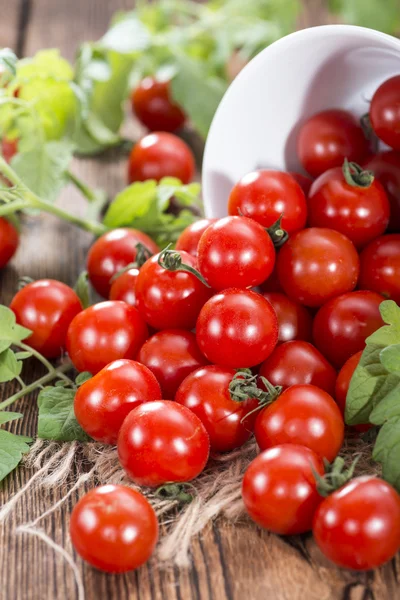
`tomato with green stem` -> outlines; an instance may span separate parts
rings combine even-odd
[[[137,484],[152,487],[158,487],[166,483],[186,482],[195,478],[203,471],[208,459],[210,447],[209,437],[205,428],[200,420],[192,411],[178,403],[166,400],[161,400],[143,404],[132,410],[126,418],[121,428],[118,439],[118,454],[120,462],[130,478]]]
[[[66,346],[67,332],[71,322],[82,310],[82,305],[76,293],[70,287],[63,283],[52,279],[43,279],[28,284],[16,293],[9,306],[15,314],[17,322],[21,325],[31,330],[32,334],[24,342],[47,358],[55,358],[61,355]]]
[[[242,496],[246,511],[257,524],[279,535],[292,535],[306,532],[311,529],[315,512],[322,499],[317,490],[315,474],[324,475],[324,466],[321,458],[314,452],[307,447],[295,444],[283,444],[267,450],[258,455],[250,464],[245,473],[242,485]]]
[[[395,150],[400,150],[400,75],[396,75],[382,83],[375,92],[372,98],[369,111],[369,118],[373,129],[379,139]]]
[[[281,343],[293,340],[301,340],[310,341],[312,337],[312,316],[308,309],[300,304],[295,302],[282,293],[272,292],[266,292],[262,294],[270,303],[276,312],[279,330],[278,335],[278,343]]]
[[[392,299],[398,304],[400,304],[400,234],[389,234],[377,238],[370,243],[362,252],[360,256],[360,275],[358,285],[360,289],[373,291],[380,294],[386,298]]]
[[[175,250],[182,250],[187,252],[197,259],[199,241],[202,235],[209,226],[217,221],[217,219],[211,218],[204,218],[194,222],[184,229],[180,235],[175,245]]]
[[[132,108],[138,120],[151,131],[161,131],[172,132],[183,126],[186,119],[185,115],[181,108],[171,99],[170,81],[160,81],[153,77],[144,77],[133,91],[131,96]]]
[[[135,291],[137,279],[139,274],[139,268],[132,268],[122,272],[112,282],[109,295],[109,300],[118,300],[123,301],[132,306],[136,306],[136,295]]]
[[[364,163],[363,167],[368,170],[372,171],[377,180],[381,183],[385,190],[390,204],[390,216],[387,231],[400,233],[400,153],[393,151],[385,151],[377,154]]]
[[[14,255],[19,245],[19,234],[17,230],[11,222],[4,218],[0,218],[0,268],[5,267]]]
[[[149,559],[153,552],[158,539],[158,521],[154,510],[146,498],[139,492],[125,486],[108,484],[93,489],[83,496],[75,506],[71,514],[70,529],[71,540],[76,551],[83,559],[96,568],[109,573],[121,573],[135,569],[143,564]]]

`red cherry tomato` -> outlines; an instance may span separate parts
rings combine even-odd
[[[208,227],[201,237],[198,248],[197,264],[201,273],[212,288],[216,290],[222,290],[232,287],[244,288],[256,286],[266,280],[272,272],[275,261],[275,249],[270,237],[264,228],[255,221],[246,217],[233,216],[220,219]]]
[[[160,384],[163,393],[163,397],[169,399],[174,399],[177,389],[185,378],[193,371],[207,364],[207,360],[200,351],[196,341],[196,337],[194,333],[188,331],[175,329],[176,330],[164,330],[155,334],[146,341],[140,350],[138,355],[137,360],[148,367],[153,373]]]
[[[14,226],[7,220],[3,218],[0,218],[0,268],[4,268],[11,259],[15,253],[18,247],[19,243],[19,236],[18,232]]]
[[[137,278],[140,270],[136,268],[131,268],[120,275],[113,281],[110,289],[109,298],[111,300],[118,300],[123,301],[132,306],[136,306],[136,295],[135,291]]]
[[[92,378],[79,387],[74,400],[74,411],[77,420],[86,433],[97,441],[109,444],[116,444],[120,428],[127,414],[134,408],[144,402],[161,399],[161,389],[153,373],[144,365],[128,359],[113,361],[105,367]]]
[[[385,231],[389,221],[390,211],[389,201],[383,187],[378,180],[373,180],[369,187],[363,187],[351,185],[346,181],[343,168],[337,167],[322,174],[312,185],[308,200],[309,214],[309,225],[313,227],[324,227],[336,230],[347,236],[357,248],[361,248]]]
[[[217,219],[210,219],[201,219],[193,223],[186,227],[179,237],[175,245],[176,250],[182,250],[190,254],[195,258],[197,258],[198,249],[198,245],[201,237],[205,230],[213,223],[217,221]]]
[[[390,217],[388,227],[388,231],[395,232],[400,232],[400,153],[393,151],[379,152],[364,164],[364,168],[372,171],[377,179],[383,186],[386,192],[390,205]]]
[[[346,400],[347,394],[351,379],[356,368],[357,367],[363,352],[361,349],[360,351],[353,355],[345,362],[340,371],[337,377],[335,389],[335,398],[338,405],[343,416],[344,416],[345,412]],[[363,424],[361,427],[365,427]]]
[[[349,239],[340,233],[329,229],[321,228],[309,228],[294,234],[284,245],[280,250],[277,260],[277,270],[279,279],[284,291],[290,298],[307,306],[314,307],[320,306],[332,298],[340,294],[351,291],[356,286],[359,270],[359,259],[355,247]]]
[[[188,145],[182,140],[171,133],[157,132],[148,135],[141,139],[132,149],[129,159],[128,178],[130,183],[137,181],[144,181],[148,179],[154,179],[159,182],[163,177],[175,177],[181,180],[185,184],[189,183],[193,178],[195,170],[195,163],[193,154]]]
[[[346,110],[329,109],[316,114],[305,121],[300,129],[297,142],[297,151],[300,162],[304,169],[313,177],[317,177],[329,169],[341,166],[345,158],[352,162],[361,163],[366,159],[369,153],[369,144],[355,118]]]
[[[259,374],[267,379],[275,386],[280,386],[284,389],[294,385],[303,384],[312,384],[324,390],[331,395],[334,394],[336,378],[336,371],[320,352],[311,344],[305,341],[297,340],[293,340],[277,346],[269,358],[263,362],[260,368]]]
[[[275,266],[271,274],[259,287],[263,293],[283,293],[283,289],[278,277],[277,270],[277,264],[275,261]],[[277,252],[276,257],[279,256]]]
[[[15,313],[17,322],[32,331],[32,335],[27,338],[24,342],[48,358],[55,358],[61,355],[65,347],[68,327],[75,316],[82,311],[82,305],[76,293],[67,285],[59,281],[48,279],[44,279],[30,283],[17,292],[10,305],[11,310]]]
[[[86,309],[74,318],[69,327],[67,337],[67,351],[74,365],[78,371],[88,371],[94,375],[114,360],[125,358],[134,358],[142,345],[148,337],[148,330],[146,324],[137,309],[121,301],[108,301],[99,303]]]
[[[203,471],[208,459],[210,447],[209,437],[205,428],[201,421],[191,410],[177,403],[165,400],[161,400],[143,404],[132,410],[126,418],[121,428],[118,440],[118,453],[120,462],[129,476],[136,484],[155,487],[171,482],[186,482],[195,478]]]
[[[393,299],[398,304],[400,304],[400,234],[390,234],[378,238],[370,243],[363,251],[360,256],[360,267],[359,288],[371,290],[383,295],[384,297]]]
[[[369,115],[372,127],[379,138],[389,146],[396,150],[400,150],[400,74],[385,81],[376,91],[371,100]]]
[[[392,558],[399,551],[400,541],[400,499],[396,491],[386,482],[376,477],[364,476],[354,479],[324,499],[315,513],[313,525],[313,533],[315,541],[323,553],[332,561],[339,566],[355,570],[369,570],[380,566]]]
[[[303,446],[292,444],[284,444],[270,449],[263,452],[252,461],[245,473],[242,486],[242,496],[246,510],[252,519],[261,526],[275,533],[282,535],[292,535],[306,532],[311,529],[314,514],[322,499],[316,488],[315,472],[322,476],[324,472],[324,467],[321,458],[309,449]]]
[[[141,81],[133,92],[131,97],[133,110],[137,118],[151,131],[165,131],[172,132],[182,127],[185,121],[185,115],[181,109],[171,98],[169,81],[159,81],[152,77],[146,77]]]
[[[379,307],[384,298],[375,292],[365,291],[358,291],[342,295],[329,301],[319,310],[314,319],[313,330],[314,343],[330,363],[339,368],[345,363],[348,358],[365,347],[365,339],[384,324],[379,311]]]
[[[300,186],[302,189],[306,197],[307,197],[310,189],[313,182],[312,178],[309,177],[305,175],[295,172],[290,172],[290,174]]]
[[[15,154],[17,154],[18,150],[18,139],[3,138],[1,141],[1,152],[6,162],[10,163]]]
[[[342,446],[344,437],[344,423],[339,409],[333,398],[325,391],[313,385],[294,385],[284,391],[278,398],[259,413],[256,420],[254,432],[257,443],[261,450],[281,444],[293,443],[305,446],[330,462],[336,457]]]
[[[144,496],[137,491],[121,485],[106,485],[93,489],[81,498],[72,511],[70,525],[70,533],[73,546],[81,557],[96,568],[109,573],[121,573],[135,569],[147,561],[153,552],[158,538],[158,522],[154,510]]]
[[[155,255],[143,265],[137,278],[135,290],[138,309],[147,323],[156,329],[193,329],[200,311],[202,307],[209,298],[212,292],[193,273],[181,271],[169,271],[158,264],[159,255]],[[183,263],[193,268],[196,264],[195,258],[181,250],[179,254]]]
[[[233,288],[222,292],[212,297],[203,307],[199,315],[196,328],[196,337],[200,349],[210,362],[224,366],[235,368],[239,368],[255,366],[267,358],[276,346],[278,335],[278,324],[275,312],[269,302],[259,294],[248,290],[241,290]]]
[[[294,340],[303,340],[310,341],[312,337],[312,317],[309,311],[303,306],[295,302],[281,293],[263,293],[264,298],[268,300],[274,309],[277,315],[279,331],[278,336],[278,343]]]
[[[282,216],[281,227],[290,234],[305,227],[307,216],[307,207],[304,193],[300,186],[289,173],[271,170],[259,170],[247,174],[232,188],[228,203],[228,215],[241,215],[253,219],[265,227],[270,227]]]
[[[106,299],[109,295],[112,283],[111,278],[117,274],[122,269],[135,260],[137,253],[137,244],[140,243],[152,254],[159,252],[158,246],[144,233],[134,229],[120,228],[106,233],[96,240],[89,250],[87,258],[87,267],[90,280],[97,292]]]
[[[185,378],[178,390],[175,397],[176,402],[185,406],[195,413],[203,423],[210,437],[211,450],[218,452],[226,452],[243,445],[250,437],[253,431],[256,413],[246,416],[250,412],[258,407],[258,399],[248,399],[240,402],[232,400],[229,390],[229,385],[235,374],[236,370],[223,367],[209,365],[195,371]]]

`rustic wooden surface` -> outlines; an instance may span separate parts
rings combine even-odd
[[[237,524],[221,521],[207,528],[192,544],[193,563],[192,569],[160,571],[154,560],[136,572],[121,576],[111,576],[100,573],[86,565],[78,558],[77,562],[83,578],[87,600],[349,600],[394,600],[400,597],[399,579],[400,561],[396,558],[380,570],[362,574],[339,571],[324,559],[309,536],[283,539],[259,530],[250,521]],[[119,8],[130,8],[130,0],[0,0],[0,46],[10,46],[17,49],[19,54],[30,54],[43,47],[60,47],[67,58],[71,59],[80,40],[98,38],[105,29],[112,13]],[[19,523],[31,520],[42,513],[67,490],[67,486],[46,498],[32,492],[22,499],[0,532],[0,600],[77,600],[77,591],[70,568],[38,539],[14,533]],[[28,275],[34,278],[54,277],[71,284],[83,266],[91,237],[49,216],[25,220],[21,246],[11,265],[0,274],[0,302],[9,303],[19,275]],[[116,160],[107,163],[86,159],[75,164],[76,171],[91,183],[105,188],[110,194],[124,186],[124,163]],[[42,527],[54,540],[72,553],[68,532],[69,512],[78,497],[74,494],[64,508],[45,520]],[[14,424],[14,431],[31,434],[35,431],[36,413],[34,397],[25,397],[14,409],[24,411],[25,419]],[[1,505],[28,480],[30,472],[21,467],[8,477],[0,491]],[[80,211],[81,201],[73,188],[64,191],[60,202],[71,210]],[[12,386],[4,385],[0,395],[10,395]],[[316,0],[311,0],[310,14],[315,17]],[[30,365],[29,375],[33,376],[36,366]]]

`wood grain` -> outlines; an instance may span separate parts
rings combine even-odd
[[[120,576],[104,575],[87,566],[78,557],[77,562],[83,578],[87,600],[348,600],[400,600],[398,558],[374,573],[357,574],[338,570],[324,559],[309,536],[283,539],[259,530],[246,519],[236,524],[221,520],[208,526],[192,543],[192,568],[160,570],[154,560],[136,572]],[[43,47],[60,47],[67,58],[72,59],[80,40],[95,39],[103,33],[113,12],[118,9],[129,8],[131,3],[127,0],[0,0],[0,45],[18,48],[19,53],[30,54]],[[70,568],[39,540],[15,533],[16,526],[41,514],[68,490],[68,481],[63,489],[45,496],[30,491],[20,502],[0,532],[0,600],[76,600],[77,592]],[[91,240],[90,236],[49,216],[25,219],[21,246],[15,259],[0,275],[0,301],[7,304],[15,291],[18,275],[28,275],[34,278],[53,277],[72,284],[84,265],[86,252]],[[93,185],[103,187],[111,194],[122,188],[125,182],[125,165],[122,159],[108,157],[108,161],[83,160],[75,163],[74,168],[79,175]],[[74,493],[63,509],[44,521],[43,529],[58,543],[73,553],[68,533],[69,512],[79,497]],[[14,408],[23,410],[25,419],[13,425],[13,431],[34,434],[37,416],[34,397],[26,397]],[[26,483],[30,474],[25,468],[17,469],[4,483],[0,498],[3,503]],[[66,188],[59,202],[72,211],[83,211],[83,202],[73,188]],[[28,378],[38,374],[37,365],[29,364],[27,371]],[[2,385],[1,395],[5,397],[11,393],[12,385]],[[315,20],[316,1],[312,0],[308,11]]]

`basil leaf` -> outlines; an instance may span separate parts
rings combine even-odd
[[[41,391],[38,397],[39,416],[38,419],[38,437],[58,441],[87,441],[91,439],[83,430],[78,423],[75,417],[73,404],[75,395],[75,390],[59,387],[48,387]]]
[[[24,454],[28,453],[30,449],[28,445],[33,439],[23,436],[19,436],[2,429],[0,429],[0,481],[4,479],[20,462]]]

